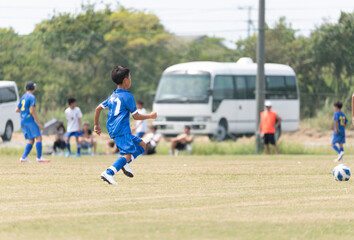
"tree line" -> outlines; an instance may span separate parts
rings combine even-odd
[[[241,57],[250,57],[256,62],[256,51],[257,35],[237,41],[235,49],[226,48],[222,38],[202,36],[192,41],[186,41],[167,31],[156,15],[148,12],[125,8],[120,5],[116,10],[108,6],[103,10],[95,10],[95,5],[85,5],[80,14],[59,13],[48,19],[38,23],[32,33],[22,36],[11,29],[0,28],[0,79],[16,81],[22,95],[25,82],[31,80],[37,82],[37,105],[41,113],[68,106],[65,101],[70,95],[77,98],[81,107],[84,112],[92,111],[95,106],[109,95],[115,86],[110,79],[110,71],[114,65],[126,65],[131,68],[133,85],[130,90],[137,98],[142,99],[150,106],[162,71],[170,65],[190,61],[211,61],[234,62]],[[266,26],[266,62],[286,64],[291,66],[297,74],[301,96],[301,117],[313,117],[317,109],[322,107],[327,98],[347,99],[354,90],[353,78],[354,66],[354,13],[342,13],[336,24],[325,22],[311,32],[309,37],[299,36],[283,16],[272,26]]]

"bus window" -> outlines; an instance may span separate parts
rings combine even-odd
[[[242,76],[235,76],[236,95],[236,99],[247,99],[247,92],[246,81],[246,77]]]
[[[297,93],[296,80],[294,76],[287,76],[286,79],[286,84],[287,98],[290,99],[297,99]]]
[[[247,99],[255,99],[255,87],[256,77],[254,76],[248,76],[247,79]]]
[[[266,76],[266,99],[285,99],[287,98],[285,82],[285,77],[281,76]]]
[[[214,82],[213,93],[213,111],[216,111],[222,100],[227,99],[235,99],[234,82],[233,76],[215,76]]]

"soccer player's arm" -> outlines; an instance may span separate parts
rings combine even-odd
[[[107,99],[98,106],[96,107],[94,121],[94,130],[100,137],[101,132],[101,128],[99,124],[99,119],[101,111],[107,107],[108,105],[108,99]]]
[[[157,113],[156,112],[152,112],[149,114],[139,114],[135,103],[134,97],[131,94],[131,99],[129,99],[129,104],[128,109],[131,113],[134,120],[141,120],[152,119],[156,119],[157,115]]]
[[[78,109],[78,116],[79,114],[78,119],[79,126],[78,130],[79,134],[81,131],[81,123],[82,113],[79,107]]]
[[[15,112],[20,112],[21,105],[21,101],[20,101],[17,106],[15,110]]]
[[[36,113],[35,107],[34,105],[30,107],[30,112],[38,126],[43,130],[45,129],[44,127],[39,121],[38,117]]]
[[[40,122],[36,113],[35,106],[35,97],[34,97],[30,99],[30,109],[29,107],[30,113],[33,117],[38,126],[43,130],[45,129],[43,125]]]
[[[338,125],[339,121],[339,117],[338,114],[335,113],[334,116],[334,129],[335,127],[334,132],[337,133],[338,133],[339,123]]]

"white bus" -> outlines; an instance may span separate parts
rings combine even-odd
[[[0,135],[4,141],[10,141],[13,132],[20,130],[20,115],[14,111],[18,105],[19,99],[17,87],[15,82],[11,81],[0,81]]]
[[[257,65],[249,58],[242,58],[235,63],[207,62],[192,62],[173,65],[164,71],[160,80],[153,105],[153,111],[158,112],[158,118],[153,122],[161,134],[168,135],[175,135],[183,132],[184,126],[189,125],[193,134],[213,136],[221,140],[225,139],[228,135],[250,134],[256,131],[256,113],[255,88]],[[275,64],[265,64],[266,98],[272,101],[272,109],[276,111],[282,119],[281,125],[277,130],[278,137],[281,131],[294,131],[298,129],[299,123],[300,103],[296,75],[293,69],[287,65]]]

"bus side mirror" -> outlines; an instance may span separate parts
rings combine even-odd
[[[207,91],[207,95],[210,96],[212,96],[213,92],[212,89],[208,89]]]
[[[153,92],[152,94],[151,92],[151,96],[154,101],[156,94],[156,92]]]

